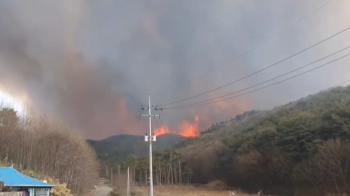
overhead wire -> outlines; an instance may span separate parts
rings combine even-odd
[[[338,84],[331,87],[332,88],[345,84],[350,82],[350,78],[349,80],[344,81],[340,83],[338,83]]]
[[[262,46],[266,43],[282,33],[289,28],[294,26],[307,18],[321,9],[326,6],[334,0],[330,0],[318,7],[312,11],[308,13],[304,16],[297,20],[293,23],[284,28],[280,31],[274,34],[270,37],[266,39],[258,44],[249,49],[245,52],[237,56],[236,56],[234,60],[237,60],[244,56],[245,56],[256,49]],[[200,75],[191,80],[186,81],[185,83],[190,83],[198,79],[221,69],[223,67],[219,67],[211,70]],[[157,94],[162,91],[160,90],[159,90],[149,94],[155,95],[153,94]],[[169,89],[168,87],[167,89]]]
[[[340,60],[346,57],[350,56],[350,53],[348,53],[348,54],[321,65],[314,68],[301,73],[285,79],[271,84],[265,86],[260,88],[233,96],[227,98],[214,101],[211,101],[206,103],[202,103],[198,104],[199,103],[194,103],[192,104],[174,107],[164,108],[165,109],[180,109],[196,107],[204,105],[207,105],[223,101],[239,97],[259,91],[267,88],[284,82],[295,78],[310,72],[325,66]]]
[[[316,46],[321,44],[330,39],[336,36],[349,30],[350,28],[350,27],[348,27],[344,29],[322,40],[314,44],[295,53],[287,57],[282,59],[277,62],[267,66],[259,70],[240,78],[234,81],[230,82],[226,84],[215,88],[196,95],[183,99],[165,104],[163,106],[171,105],[177,103],[189,100],[206,94],[210,93],[228,86],[235,83],[239,81],[241,81],[247,78],[257,74],[261,72],[279,64],[300,54]]]
[[[190,105],[203,103],[215,100],[221,98],[227,97],[227,96],[231,95],[247,90],[255,87],[266,83],[282,77],[295,72],[302,69],[312,65],[314,64],[330,57],[346,50],[350,48],[350,46],[345,47],[333,53],[316,60],[312,62],[285,73],[272,78],[259,83],[253,85],[233,92],[223,95],[210,99],[205,100],[198,102],[185,105],[182,106],[188,106]],[[179,106],[173,106],[176,107],[181,107]]]

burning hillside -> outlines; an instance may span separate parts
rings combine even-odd
[[[186,120],[182,121],[182,122],[178,127],[176,130],[170,130],[168,126],[164,125],[164,126],[154,128],[154,134],[156,135],[160,135],[168,133],[176,133],[182,136],[187,137],[193,137],[198,136],[200,132],[199,129],[199,124],[200,120],[198,116],[196,116],[192,122],[190,122]]]

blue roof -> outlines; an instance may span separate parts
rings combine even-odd
[[[13,168],[13,166],[9,166],[11,167],[0,167],[0,182],[1,180],[4,184],[4,186],[19,187],[43,187],[41,188],[48,187],[54,187],[54,185],[47,183],[44,182],[39,180],[25,175]]]

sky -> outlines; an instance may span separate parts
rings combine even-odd
[[[22,101],[17,99],[13,97],[12,96],[0,91],[0,106],[1,108],[8,107],[13,108],[21,117],[21,114],[25,114],[26,111],[24,110],[26,109],[25,105]]]
[[[305,0],[301,1],[289,0],[175,0],[118,1],[70,0],[51,1],[41,0],[1,0],[0,8],[0,91],[13,99],[16,104],[20,103],[60,121],[80,131],[86,138],[99,139],[118,134],[143,134],[147,132],[147,119],[139,119],[143,111],[139,108],[147,105],[149,94],[153,105],[162,105],[194,96],[229,83],[296,53],[350,26],[350,0]],[[170,132],[182,133],[186,130],[199,131],[207,129],[213,123],[228,119],[247,110],[258,109],[269,109],[325,89],[350,78],[349,57],[296,78],[257,92],[225,101],[204,106],[182,109],[161,111],[161,120],[154,121],[154,127]],[[220,89],[177,104],[182,105],[209,99],[247,87],[285,73],[330,54],[350,45],[350,29],[317,46],[260,73]],[[320,65],[350,52],[348,50],[301,70],[297,73]]]

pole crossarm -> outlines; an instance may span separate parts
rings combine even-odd
[[[156,114],[148,115],[150,114],[142,114],[141,117],[160,117],[160,115]]]

